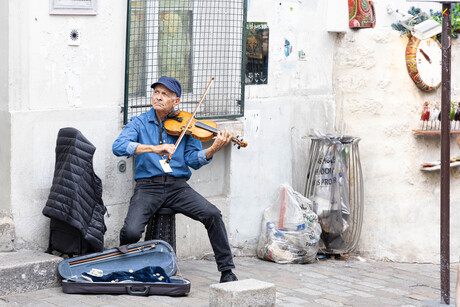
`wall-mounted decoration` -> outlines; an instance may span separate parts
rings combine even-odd
[[[298,59],[304,61],[306,60],[306,55],[304,51],[305,50],[299,50],[298,53]]]
[[[421,40],[412,35],[406,47],[406,65],[410,76],[419,89],[429,92],[431,91],[435,91],[440,87],[441,83],[442,53],[441,46],[437,40],[432,38]]]
[[[292,53],[292,46],[289,40],[285,39],[284,50],[286,58],[287,57]]]
[[[97,0],[50,0],[49,9],[49,14],[56,15],[97,15]]]
[[[70,30],[68,36],[68,45],[73,46],[79,46],[81,41],[81,33],[79,29],[76,29],[74,28]]]
[[[375,12],[373,2],[369,0],[348,0],[349,12],[349,28],[374,28],[376,20]]]
[[[247,39],[246,44],[246,70],[245,74],[246,84],[267,84],[268,78],[268,57],[269,35],[269,29],[266,22],[247,22],[247,30],[246,35]]]

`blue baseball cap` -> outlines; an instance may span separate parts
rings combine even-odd
[[[154,87],[158,84],[161,84],[168,88],[170,90],[176,93],[177,97],[181,97],[181,84],[176,79],[169,77],[165,76],[161,76],[159,80],[151,85],[151,88],[156,88]]]

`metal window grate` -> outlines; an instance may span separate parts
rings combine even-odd
[[[226,118],[243,116],[244,96],[244,63],[245,46],[246,0],[129,0],[127,31],[124,124],[132,117],[150,109],[152,90],[149,86],[164,74],[178,79],[182,85],[181,110],[192,112],[211,78],[216,78],[196,116],[200,118]]]

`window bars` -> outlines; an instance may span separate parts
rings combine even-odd
[[[192,112],[212,76],[216,79],[197,113],[197,118],[226,118],[243,116],[244,96],[244,60],[245,48],[246,0],[128,0],[128,20],[127,25],[124,124],[128,122],[130,118],[150,109],[152,90],[149,86],[164,75],[176,78],[182,84],[181,110]]]

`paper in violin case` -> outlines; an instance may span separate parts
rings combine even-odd
[[[68,259],[59,263],[58,271],[62,278],[62,288],[64,293],[97,294],[159,295],[178,296],[186,295],[190,292],[191,284],[189,280],[176,275],[177,269],[177,260],[173,248],[167,242],[160,240],[153,240],[131,244],[111,249],[101,252]]]

